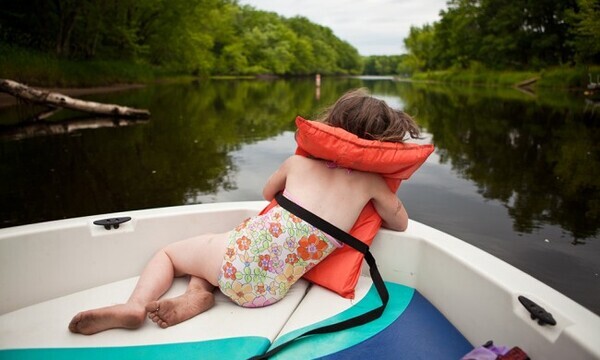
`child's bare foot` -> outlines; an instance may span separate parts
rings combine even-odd
[[[211,308],[214,304],[214,296],[212,292],[204,290],[189,290],[180,296],[174,298],[150,302],[146,307],[146,310],[150,319],[162,328],[166,328],[177,324],[193,317]]]
[[[140,327],[144,321],[146,312],[144,308],[138,305],[126,303],[118,305],[95,309],[78,313],[71,321],[69,325],[69,330],[74,333],[80,333],[85,335],[89,335],[113,328],[121,328],[134,329]]]

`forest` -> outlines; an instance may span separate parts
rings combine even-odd
[[[547,67],[600,64],[600,0],[514,0],[509,2],[502,0],[448,0],[446,9],[441,12],[439,21],[419,27],[412,27],[408,37],[403,41],[408,53],[401,65],[402,69],[412,72],[450,69],[465,69],[481,67],[496,70],[539,70]]]
[[[330,28],[316,24],[303,17],[288,18],[240,4],[232,0],[0,0],[0,61],[5,73],[39,78],[41,82],[58,82],[61,74],[71,72],[70,78],[92,77],[94,73],[114,73],[115,80],[128,78],[122,69],[147,70],[172,74],[242,76],[263,74],[293,76],[319,73],[329,75],[380,75],[399,74],[407,76],[438,70],[484,69],[496,71],[539,71],[545,68],[600,65],[600,1],[593,0],[449,0],[438,21],[420,26],[412,26],[407,38],[398,40],[398,53],[402,52],[402,40],[407,54],[383,56],[361,56],[353,46],[337,37]],[[58,76],[37,75],[38,70],[56,61],[71,61],[57,70]],[[46,56],[35,62],[36,53]],[[104,71],[105,64],[112,64],[112,69]],[[76,68],[85,63],[81,71]]]
[[[311,22],[303,17],[285,18],[274,13],[258,10],[248,6],[241,6],[234,0],[17,0],[0,0],[0,42],[8,46],[30,49],[68,59],[81,60],[118,60],[155,66],[175,72],[182,72],[197,75],[253,75],[258,74],[299,75],[319,73],[326,74],[359,74],[362,70],[362,58],[354,47],[335,36],[330,29]]]

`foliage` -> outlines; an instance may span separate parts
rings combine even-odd
[[[463,70],[458,69],[442,70],[417,73],[413,75],[413,80],[428,81],[434,81],[463,84],[474,85],[474,84],[492,86],[512,86],[526,80],[539,77],[539,74],[535,72],[519,71],[521,72],[511,71],[495,71],[482,69],[475,65],[470,68]]]
[[[573,63],[588,64],[597,63],[600,59],[600,5],[597,0],[517,0],[509,2],[498,0],[449,0],[447,9],[440,12],[440,20],[432,24],[427,24],[421,27],[413,27],[404,42],[410,56],[406,58],[404,66],[416,71],[427,71],[449,69],[471,69],[474,63],[478,64],[483,68],[495,70],[539,70],[547,67],[568,65]]]
[[[31,0],[18,1],[0,0],[0,43],[44,53],[53,59],[108,61],[123,61],[134,64],[147,64],[174,71],[197,75],[219,75],[258,74],[299,75],[319,73],[328,74],[359,74],[362,70],[362,60],[355,48],[336,37],[330,29],[313,23],[304,18],[284,18],[276,14],[257,10],[248,6],[239,6],[235,0],[62,0],[49,1]]]
[[[577,0],[579,11],[571,9],[566,11],[567,20],[572,26],[569,31],[574,35],[573,43],[577,51],[576,55],[579,62],[600,64],[600,3],[596,0]]]
[[[401,66],[403,59],[408,55],[394,55],[390,56],[380,55],[370,56],[364,58],[364,66],[363,73],[370,75],[381,75],[404,74],[408,74],[411,72],[410,69],[405,68]]]
[[[154,80],[158,76],[171,76],[168,72],[156,68],[147,64],[137,64],[122,60],[88,60],[84,62],[60,58],[48,53],[0,44],[0,78],[7,78],[24,83],[42,86],[57,86],[74,87],[104,85],[116,83],[123,83],[146,82]]]
[[[514,86],[522,82],[533,79],[537,80],[534,85],[537,89],[544,88],[564,89],[571,88],[585,88],[589,82],[597,82],[600,77],[600,66],[550,67],[539,72],[529,71],[495,71],[474,66],[468,69],[454,69],[419,72],[412,75],[412,80],[419,81],[442,82],[471,85],[504,86],[502,87]]]
[[[426,25],[421,28],[411,26],[409,36],[404,41],[405,47],[410,50],[410,57],[406,58],[404,66],[414,72],[423,69],[428,69],[432,68],[433,35],[434,35],[433,29],[430,25]]]
[[[600,75],[600,66],[592,67],[587,67],[579,66],[577,67],[554,67],[546,69],[541,72],[541,77],[538,85],[536,86],[555,88],[563,87],[580,88],[584,88],[590,80],[588,74],[596,74]]]

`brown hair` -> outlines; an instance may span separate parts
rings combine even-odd
[[[339,98],[334,105],[325,110],[318,120],[334,127],[339,127],[360,137],[369,140],[375,140],[393,142],[401,142],[407,139],[407,136],[414,139],[419,138],[420,132],[419,128],[413,119],[404,112],[390,108],[384,101],[371,97],[365,88],[360,88],[348,92]]]

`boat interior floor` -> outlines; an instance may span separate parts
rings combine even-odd
[[[189,320],[165,329],[148,320],[137,330],[113,329],[90,336],[70,333],[67,327],[72,318],[78,311],[125,302],[136,283],[137,276],[29,306],[0,316],[0,359],[19,358],[35,359],[126,358],[163,359],[197,357],[200,353],[203,359],[243,359],[266,352],[270,347],[286,341],[309,329],[333,323],[356,316],[379,305],[380,301],[370,278],[362,276],[358,284],[355,299],[345,299],[325,289],[301,280],[294,285],[284,299],[277,303],[263,308],[243,308],[236,305],[216,289],[215,294],[216,303],[213,308]],[[400,284],[386,282],[391,299],[383,315],[378,319],[362,326],[334,333],[304,337],[295,341],[273,358],[311,358],[344,359],[348,358],[397,359],[458,359],[474,348],[465,338],[433,305],[415,289]],[[187,284],[185,279],[177,279],[165,297],[174,297],[184,292]]]

